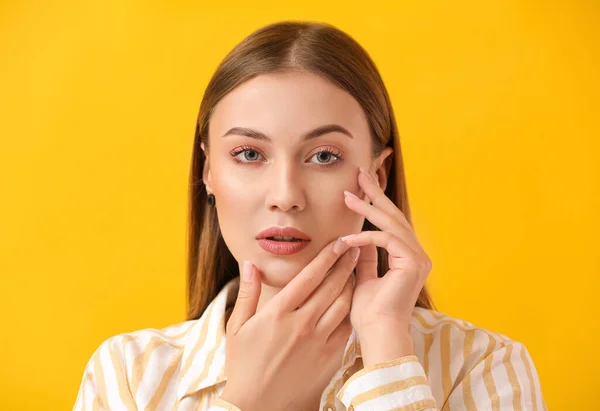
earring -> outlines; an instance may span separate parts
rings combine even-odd
[[[214,194],[210,193],[212,194],[208,194],[208,202],[211,206],[215,206],[216,201],[215,198]]]

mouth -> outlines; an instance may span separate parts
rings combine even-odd
[[[266,239],[274,241],[285,242],[293,242],[304,241],[301,239],[289,236],[275,236],[273,237],[266,237]]]
[[[290,227],[270,227],[257,235],[256,240],[263,249],[273,255],[291,255],[299,252],[307,246],[311,240],[309,236],[297,229]]]

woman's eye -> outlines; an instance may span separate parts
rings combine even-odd
[[[234,155],[234,159],[235,157],[238,161],[245,162],[254,162],[260,159],[261,154],[257,151],[252,149],[245,149],[241,151],[240,151]]]
[[[322,164],[331,164],[339,160],[339,157],[337,156],[333,153],[329,151],[324,150],[314,154],[311,158],[316,158],[316,162],[313,163]],[[333,158],[333,161],[330,160]]]
[[[256,149],[240,147],[239,149],[235,150],[231,153],[235,162],[240,163],[254,163],[264,160],[264,156]],[[310,163],[317,164],[324,166],[330,166],[335,164],[341,160],[341,154],[328,149],[322,150],[314,154],[310,158]]]

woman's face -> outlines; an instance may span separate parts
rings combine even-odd
[[[260,75],[240,85],[224,97],[216,106],[209,123],[209,150],[205,165],[203,176],[208,192],[215,195],[217,213],[221,231],[228,248],[239,263],[249,260],[261,271],[262,283],[274,287],[282,288],[296,275],[330,242],[340,236],[361,231],[364,219],[345,205],[343,191],[348,190],[363,198],[357,179],[360,165],[374,173],[391,152],[389,147],[377,158],[372,158],[372,144],[366,116],[359,104],[350,94],[317,75],[304,72]],[[294,250],[298,244],[270,239],[257,239],[262,231],[271,227],[292,227],[304,233],[310,240],[302,243],[299,251]],[[307,136],[312,130],[331,125],[336,129]]]

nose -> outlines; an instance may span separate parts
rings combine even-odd
[[[306,204],[305,196],[300,175],[293,162],[274,164],[269,171],[269,188],[265,199],[266,205],[270,211],[297,212],[303,210]]]

